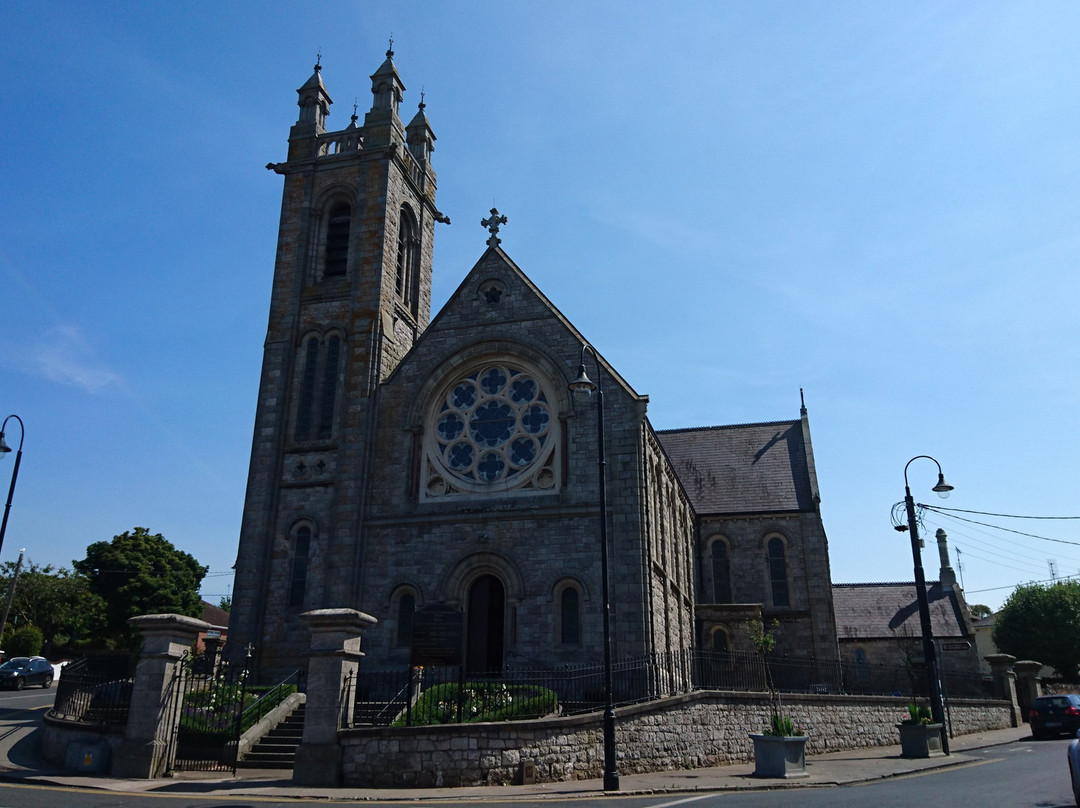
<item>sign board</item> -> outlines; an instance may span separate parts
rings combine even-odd
[[[971,649],[971,643],[967,641],[953,641],[949,642],[942,642],[941,647],[943,651],[966,651]]]
[[[463,633],[464,621],[462,611],[449,606],[435,605],[422,608],[416,611],[413,616],[411,652],[411,665],[416,666],[444,665],[449,666],[462,664]]]

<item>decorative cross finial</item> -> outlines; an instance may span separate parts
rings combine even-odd
[[[420,95],[420,101],[418,107],[422,112],[425,108],[425,104],[424,100],[425,96],[425,91],[423,87],[422,87]]]
[[[490,211],[490,216],[481,221],[481,225],[489,230],[491,234],[487,241],[487,245],[494,247],[501,243],[501,239],[497,235],[502,224],[506,224],[508,220],[505,215],[500,215],[497,208],[493,207]]]
[[[351,117],[351,121],[354,125],[358,121],[357,109],[358,105],[357,103],[358,99],[354,98],[353,113]]]
[[[321,71],[321,47],[317,52],[317,58],[316,63],[313,69],[317,72]]]
[[[392,31],[389,40],[389,47],[386,53],[387,58],[392,58],[394,54],[393,47],[393,36]]]

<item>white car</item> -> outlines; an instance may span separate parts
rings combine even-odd
[[[1080,731],[1077,731],[1077,738],[1071,741],[1067,750],[1067,758],[1070,772],[1072,788],[1077,805],[1080,808]]]

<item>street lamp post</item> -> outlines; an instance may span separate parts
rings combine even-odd
[[[938,483],[931,489],[944,499],[954,488],[945,481],[940,464],[936,459],[927,455],[920,455],[909,460],[904,469],[905,489],[905,503],[914,564],[916,590],[921,627],[923,653],[927,671],[927,681],[930,697],[932,717],[935,722],[944,726],[945,718],[937,666],[936,648],[933,637],[925,577],[922,563],[914,500],[911,493],[907,475],[908,468],[916,459],[928,459],[934,462],[938,470]],[[942,732],[942,749],[946,756],[950,754],[947,733]]]
[[[600,363],[594,349],[586,343],[582,346],[578,377],[567,386],[573,392],[588,395],[596,392],[598,443],[600,531],[601,578],[602,600],[605,694],[605,708],[603,718],[604,762],[603,785],[605,791],[616,791],[620,788],[616,760],[615,719],[613,696],[610,623],[610,606],[607,526],[605,434],[604,423],[603,392],[599,385]],[[584,363],[586,350],[592,354],[597,367],[597,383],[587,377]]]
[[[0,550],[2,550],[3,542],[6,531],[12,499],[16,484],[22,455],[22,448],[24,436],[24,425],[20,417],[14,414],[7,416],[0,427],[0,456],[12,452],[11,447],[5,442],[5,434],[8,421],[14,418],[20,424],[20,438],[3,516],[0,522]]]

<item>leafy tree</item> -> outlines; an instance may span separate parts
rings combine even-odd
[[[1077,682],[1080,662],[1080,581],[1069,580],[1046,585],[1032,584],[1019,586],[1006,601],[996,618],[993,633],[994,642],[1001,651],[1023,659],[1036,660],[1052,667],[1067,681]]]
[[[177,549],[160,534],[150,534],[145,527],[136,527],[131,531],[115,536],[111,542],[100,541],[88,546],[86,559],[74,562],[75,570],[89,579],[89,589],[105,602],[105,638],[116,645],[132,648],[138,639],[127,623],[128,618],[144,614],[173,613],[196,617],[203,611],[199,588],[208,568],[200,565],[193,556]]]
[[[104,620],[104,602],[90,591],[88,580],[84,576],[48,565],[40,567],[27,560],[22,569],[13,595],[8,625],[14,628],[31,623],[42,631],[45,653],[51,653],[54,647],[99,633]],[[7,593],[16,567],[16,562],[6,562],[0,569],[0,591]]]
[[[218,606],[223,610],[227,612],[231,611],[232,600],[231,596],[225,596],[220,598]]]
[[[969,604],[969,611],[973,617],[979,619],[991,616],[993,613],[989,606],[982,604]]]
[[[42,648],[43,636],[41,630],[35,626],[27,625],[15,630],[4,643],[5,658],[9,659],[18,656],[35,656],[39,654]]]

